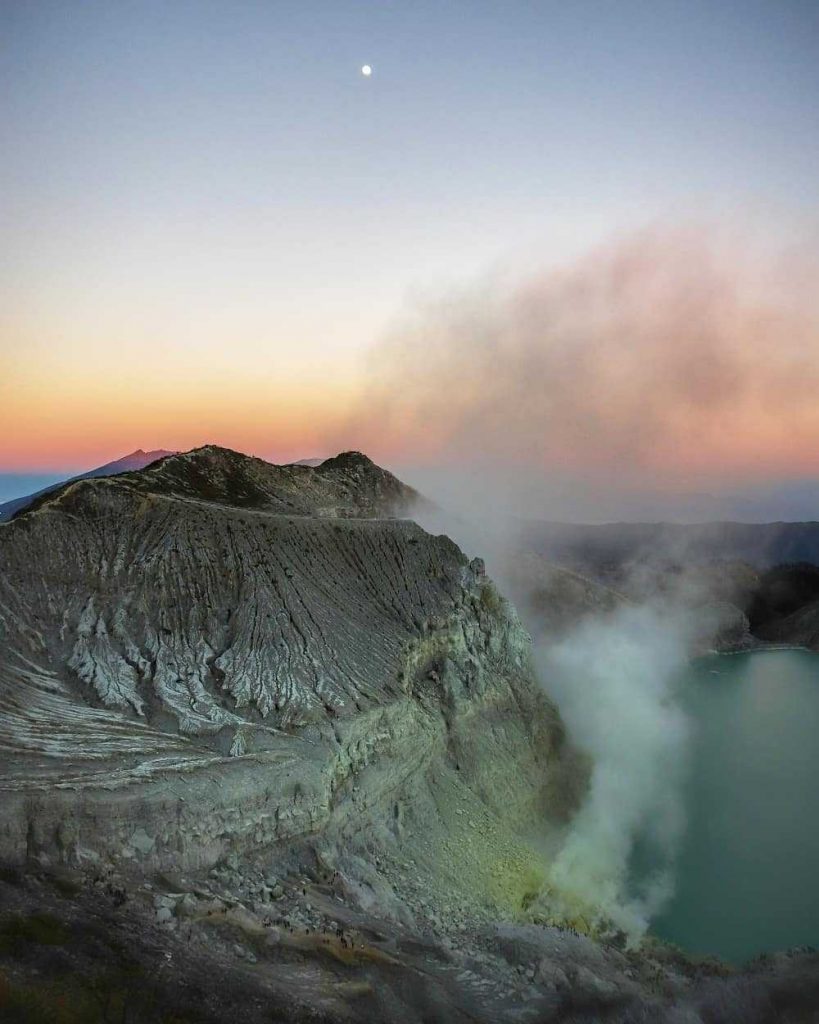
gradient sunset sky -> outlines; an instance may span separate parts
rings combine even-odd
[[[616,471],[640,481],[659,471],[671,481],[819,476],[819,334],[816,330],[819,202],[819,3],[783,0],[730,2],[343,2],[27,2],[7,0],[0,10],[0,472],[79,471],[141,447],[182,449],[212,441],[279,461],[359,446],[390,464],[461,457],[473,444],[577,475]],[[645,430],[638,414],[647,404],[654,410]],[[466,381],[454,412],[448,399]]]

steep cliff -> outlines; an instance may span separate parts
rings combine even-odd
[[[417,500],[416,494],[358,453],[348,453],[314,467],[277,467],[221,449],[207,448],[164,460],[139,473],[70,484],[0,529],[0,740],[3,745],[0,786],[4,808],[0,853],[17,862],[41,853],[70,859],[85,850],[160,864],[213,863],[231,846],[247,848],[360,820],[361,801],[395,817],[401,791],[413,793],[408,813],[421,806],[425,786],[465,785],[505,829],[545,812],[554,794],[557,757],[562,735],[557,714],[533,681],[527,639],[513,611],[484,576],[446,537],[431,537],[409,520],[365,518],[401,511]],[[487,893],[514,900],[483,863],[475,868]]]

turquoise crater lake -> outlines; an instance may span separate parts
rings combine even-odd
[[[652,925],[653,933],[695,954],[712,954],[737,963],[755,955],[804,944],[819,946],[819,655],[794,649],[698,659],[689,669],[681,684],[680,698],[692,725],[690,770],[685,797],[688,824],[677,862],[675,896]]]

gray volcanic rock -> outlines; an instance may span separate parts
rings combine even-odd
[[[36,500],[64,486],[66,482],[112,475],[141,469],[159,460],[175,453],[170,451],[162,450],[145,451],[138,449],[128,455],[81,474],[66,481],[56,483],[34,493],[10,500],[0,505],[0,522],[5,521],[29,506]]]
[[[469,561],[453,542],[394,516],[416,507],[420,496],[359,453],[346,453],[316,466],[277,466],[208,446],[124,475],[68,484],[0,527],[0,998],[25,1007],[32,991],[49,1020],[71,1003],[103,1010],[65,1019],[107,1021],[110,1008],[127,1004],[128,1020],[270,1021],[440,1022],[641,1021],[765,1021],[753,1007],[782,1009],[781,1021],[797,1021],[819,992],[817,958],[806,953],[741,977],[666,949],[629,952],[568,930],[527,923],[527,910],[543,891],[548,852],[585,781],[586,764],[568,750],[558,712],[534,679],[529,636],[478,560]],[[541,593],[580,611],[616,606],[621,598],[574,575],[554,572]],[[722,1012],[727,997],[737,1002],[739,1013]]]
[[[207,446],[155,464],[144,473],[136,474],[130,482],[134,488],[145,492],[168,494],[232,506],[301,516],[370,518],[405,514],[424,501],[417,492],[358,452],[346,452],[313,466],[299,464],[275,465],[216,446]]]
[[[367,803],[385,802],[410,777],[419,793],[423,774],[434,761],[479,792],[479,800],[510,823],[545,807],[561,731],[557,715],[533,681],[527,637],[510,607],[449,539],[429,536],[411,521],[356,518],[394,512],[417,498],[414,492],[355,452],[312,467],[276,467],[222,449],[208,448],[170,458],[142,472],[69,485],[0,529],[0,741],[2,745],[0,856],[19,861],[38,853],[69,858],[84,849],[159,863],[214,862],[230,845],[254,846],[325,827],[347,791],[353,808],[355,777],[368,770]]]

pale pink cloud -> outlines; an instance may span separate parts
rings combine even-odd
[[[570,267],[514,283],[491,279],[413,308],[371,355],[371,386],[346,435],[384,453],[412,454],[434,461],[477,457],[588,471],[612,466],[638,478],[733,474],[748,476],[778,470],[819,468],[819,266],[812,246],[773,254],[702,229],[655,229],[606,246]]]

